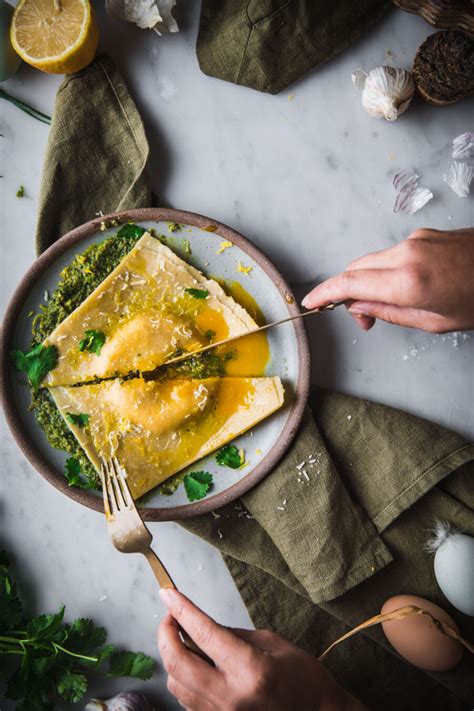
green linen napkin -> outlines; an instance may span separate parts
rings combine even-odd
[[[182,524],[220,550],[256,626],[269,627],[317,655],[346,630],[378,612],[389,596],[409,592],[435,601],[452,614],[466,638],[474,640],[474,620],[453,609],[436,585],[431,557],[422,550],[435,518],[448,521],[474,536],[474,446],[453,432],[391,408],[325,390],[315,390],[298,436],[275,471],[237,503]],[[98,210],[144,206],[150,193],[146,165],[148,148],[139,115],[111,61],[101,57],[86,70],[66,79],[58,93],[46,158],[37,231],[43,246],[56,239],[61,231],[91,219]],[[342,684],[373,708],[404,709],[471,709],[474,694],[474,659],[466,653],[459,667],[445,674],[425,673],[401,661],[378,628],[374,628],[336,647],[325,662]],[[82,160],[85,127],[89,124],[101,127],[95,134],[86,133],[87,149],[96,160]],[[98,180],[95,165],[99,163],[102,178],[113,173],[113,180]],[[75,106],[74,132],[67,119]]]
[[[59,88],[48,141],[46,159],[44,163],[39,201],[36,245],[38,255],[70,229],[97,215],[130,208],[151,206],[150,187],[147,166],[149,149],[141,118],[122,78],[111,60],[102,56],[81,72],[67,76]]]
[[[352,44],[384,16],[392,5],[390,0],[313,0],[203,0],[200,26],[197,44],[197,56],[202,71],[212,76],[273,94],[277,93],[309,71],[325,63]]]

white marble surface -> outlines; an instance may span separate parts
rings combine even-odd
[[[170,205],[206,214],[237,228],[267,252],[301,295],[317,280],[341,270],[347,262],[365,252],[396,244],[418,225],[445,229],[473,224],[473,197],[461,201],[441,180],[449,164],[451,138],[473,127],[472,101],[440,110],[415,101],[407,114],[392,124],[369,117],[362,109],[358,92],[351,86],[351,70],[387,63],[408,68],[418,44],[433,30],[420,19],[396,10],[356,46],[275,98],[201,75],[194,52],[199,4],[181,1],[181,34],[162,37],[100,17],[103,47],[118,63],[144,117],[152,149],[153,189]],[[140,558],[121,556],[110,547],[101,518],[60,495],[32,470],[3,425],[1,444],[0,541],[15,554],[23,593],[37,609],[52,610],[67,602],[67,615],[90,615],[109,628],[111,641],[155,655],[155,628],[163,613],[152,576]],[[370,334],[361,333],[344,313],[332,313],[310,324],[314,382],[401,407],[469,435],[474,433],[474,339],[433,336],[379,324]],[[2,308],[34,256],[35,212],[48,127],[33,120],[5,102],[0,102],[1,161],[0,206]],[[181,588],[215,617],[229,625],[249,626],[249,618],[218,554],[174,524],[154,524],[157,551],[162,554]],[[411,165],[423,174],[423,183],[435,193],[433,201],[414,217],[392,214],[394,172]],[[4,88],[50,114],[61,77],[48,76],[24,66]],[[157,691],[161,708],[178,708],[165,692],[163,672],[159,669],[153,683],[134,685]],[[92,690],[99,693],[134,684],[107,681]],[[14,196],[20,183],[26,187],[25,199]]]

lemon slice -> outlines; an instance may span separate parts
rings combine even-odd
[[[78,71],[88,65],[94,59],[99,37],[99,33],[89,0],[21,0],[15,10],[12,21],[10,34],[13,47],[24,61],[45,72],[61,74]]]

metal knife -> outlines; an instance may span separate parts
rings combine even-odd
[[[345,301],[339,301],[320,307],[289,317],[270,323],[217,342],[212,343],[192,352],[187,352],[184,354],[168,360],[159,367],[159,369],[166,366],[177,363],[210,350],[217,347],[223,346],[254,333],[258,333],[282,324],[311,315],[333,310],[335,308],[347,302]],[[151,371],[145,375],[150,375],[156,371]]]

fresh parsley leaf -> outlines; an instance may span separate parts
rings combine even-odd
[[[25,189],[23,185],[20,185],[16,193],[16,197],[21,198],[25,196]]]
[[[66,418],[70,423],[79,427],[80,428],[84,427],[88,424],[90,417],[88,414],[82,413],[80,414],[66,413]]]
[[[67,701],[72,702],[77,702],[81,700],[86,692],[88,687],[87,677],[83,674],[73,673],[66,671],[64,675],[59,680],[57,689],[59,694]]]
[[[208,492],[213,482],[213,477],[209,472],[203,471],[197,471],[187,474],[184,478],[184,487],[189,501],[195,501],[204,498]]]
[[[82,352],[87,351],[99,355],[104,344],[106,339],[105,333],[94,329],[89,329],[84,331],[84,337],[79,343],[78,349]]]
[[[45,346],[39,344],[26,353],[16,349],[12,350],[10,354],[13,363],[17,369],[26,373],[31,386],[36,393],[41,382],[48,372],[56,367],[58,360],[58,351],[55,345]]]
[[[184,225],[179,223],[172,222],[168,222],[168,231],[172,233],[179,230],[183,228]]]
[[[26,629],[28,638],[34,640],[55,640],[57,632],[61,630],[64,613],[64,605],[59,611],[59,612],[53,615],[49,614],[43,614],[32,618],[29,622]]]
[[[219,465],[226,466],[233,469],[238,469],[242,465],[244,461],[243,450],[239,450],[235,445],[231,444],[227,444],[218,451],[216,455],[216,460]]]
[[[210,329],[203,334],[205,338],[207,338],[209,341],[213,339],[213,338],[216,334],[216,332]]]
[[[147,230],[133,223],[129,223],[122,226],[118,231],[116,236],[119,237],[134,238],[141,237]]]
[[[136,653],[124,651],[113,654],[110,660],[109,676],[128,676],[138,678],[144,680],[151,678],[154,666],[154,660],[140,652]]]
[[[85,480],[82,476],[82,472],[80,463],[76,457],[69,457],[66,461],[64,473],[68,481],[69,486],[77,486],[84,489],[91,489],[95,487],[89,480]]]
[[[192,288],[186,288],[184,291],[189,294],[196,299],[205,299],[207,298],[209,294],[208,290],[204,289]]]
[[[12,628],[20,622],[23,616],[22,604],[18,594],[16,586],[8,572],[8,568],[9,562],[7,554],[2,550],[0,553],[0,630],[8,630]]]
[[[105,643],[107,636],[106,628],[100,627],[96,627],[92,620],[87,618],[77,618],[72,624],[70,628],[68,640],[69,644],[76,650],[82,654],[96,656],[95,651]]]
[[[16,711],[53,711],[60,696],[64,701],[79,702],[87,692],[89,672],[117,676],[129,675],[147,680],[152,675],[154,663],[152,659],[141,653],[121,652],[116,653],[113,645],[105,645],[106,630],[95,626],[91,620],[80,618],[69,624],[64,623],[64,607],[55,614],[42,614],[29,619],[25,617],[14,583],[8,572],[8,556],[0,551],[0,635],[2,639],[0,646],[0,672],[1,682],[6,682],[6,692],[1,695],[16,700]]]

